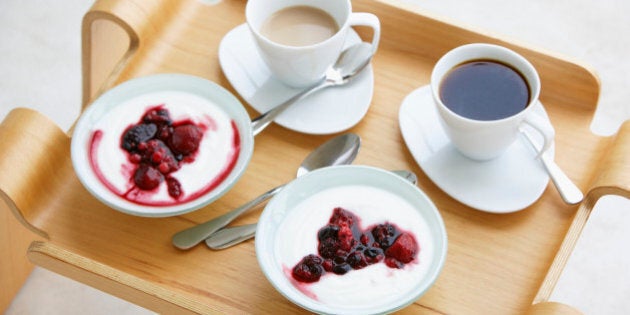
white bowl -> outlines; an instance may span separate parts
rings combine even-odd
[[[331,314],[378,314],[396,311],[414,302],[427,291],[436,280],[443,266],[447,250],[447,236],[441,215],[430,199],[413,184],[389,171],[367,166],[335,166],[314,171],[294,180],[269,202],[261,215],[256,232],[255,247],[258,260],[264,275],[278,291],[294,303],[312,312]],[[413,234],[417,239],[421,249],[416,261],[400,269],[390,269],[380,262],[358,270],[352,270],[342,276],[327,273],[317,282],[310,284],[297,282],[291,278],[290,271],[301,258],[308,254],[317,254],[317,231],[326,224],[332,212],[332,207],[340,206],[351,211],[361,218],[361,228],[388,221]],[[383,281],[383,296],[374,289],[378,286],[370,278],[380,274],[386,274],[389,280]],[[380,203],[398,204],[400,210],[384,209]],[[344,289],[353,283],[355,288],[350,294]],[[336,295],[331,298],[327,292],[334,291]]]
[[[250,118],[241,103],[229,92],[220,86],[208,80],[194,76],[178,74],[159,74],[130,80],[119,85],[103,94],[84,111],[77,123],[74,130],[71,146],[71,157],[75,171],[79,179],[89,192],[102,202],[115,209],[128,214],[151,217],[162,217],[183,214],[200,208],[212,202],[228,191],[240,177],[245,170],[251,158],[254,145]],[[181,203],[161,205],[146,205],[132,202],[109,189],[99,179],[91,165],[89,157],[89,149],[95,126],[100,120],[106,118],[109,113],[120,110],[125,106],[130,109],[128,105],[147,101],[145,108],[162,98],[161,97],[178,99],[175,95],[183,95],[187,98],[198,100],[191,106],[199,108],[196,104],[213,103],[233,121],[239,131],[240,151],[232,170],[218,185],[206,193]],[[130,118],[121,118],[135,122],[141,117],[129,114]],[[194,163],[207,163],[209,159],[196,159]],[[138,106],[131,105],[135,112],[144,110]],[[121,150],[118,146],[111,150]]]

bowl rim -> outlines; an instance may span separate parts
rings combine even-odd
[[[399,176],[389,171],[375,167],[363,165],[345,165],[327,167],[310,172],[292,181],[268,203],[260,217],[256,231],[255,246],[257,259],[262,272],[275,289],[285,297],[297,305],[309,311],[327,314],[341,314],[364,313],[364,309],[360,312],[345,309],[341,312],[314,300],[301,293],[296,293],[297,290],[287,290],[288,286],[294,287],[280,269],[274,267],[275,262],[273,248],[274,238],[273,231],[269,231],[268,225],[273,224],[280,225],[285,216],[277,212],[284,208],[280,203],[289,202],[285,200],[287,195],[294,194],[303,186],[308,185],[312,182],[321,182],[321,186],[316,188],[316,193],[329,188],[352,185],[366,185],[359,174],[367,174],[376,178],[383,179],[385,183],[396,185],[396,190],[403,189],[415,195],[418,204],[424,203],[427,208],[420,213],[426,212],[433,217],[429,218],[422,214],[423,218],[429,221],[434,221],[435,227],[428,222],[434,244],[434,255],[432,261],[432,266],[414,289],[405,294],[392,305],[381,306],[372,310],[372,313],[389,313],[404,308],[418,299],[435,283],[443,268],[447,256],[448,240],[444,222],[438,209],[429,197],[421,189]],[[347,173],[357,176],[350,176],[350,183],[338,184],[332,183],[324,179],[339,174]],[[382,188],[395,194],[392,187],[380,186],[371,182],[366,184],[378,188]],[[286,214],[292,209],[284,209]],[[271,241],[267,241],[269,237],[272,237]],[[412,204],[415,209],[417,204]],[[400,196],[408,201],[406,197]]]
[[[103,93],[86,108],[80,116],[73,130],[71,142],[71,158],[73,167],[79,180],[88,191],[97,199],[108,206],[121,212],[133,215],[147,217],[165,217],[178,215],[190,212],[206,206],[227,193],[240,178],[247,168],[253,154],[254,141],[251,129],[251,121],[247,112],[244,107],[234,95],[218,84],[206,79],[192,75],[172,73],[162,73],[134,78],[124,82]],[[208,100],[221,108],[235,123],[239,131],[240,143],[240,152],[236,164],[225,180],[214,189],[207,193],[181,204],[162,206],[143,205],[131,202],[110,191],[96,176],[93,171],[88,156],[88,143],[92,134],[92,127],[97,120],[106,116],[108,111],[118,106],[126,100],[155,92],[167,92],[169,91],[188,93]]]

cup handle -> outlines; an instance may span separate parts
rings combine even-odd
[[[373,53],[376,52],[380,39],[380,22],[377,16],[373,14],[369,13],[360,12],[351,14],[349,24],[352,26],[366,26],[372,28],[373,32],[372,41],[371,43],[373,48]]]
[[[530,126],[542,135],[544,140],[543,145],[535,158],[540,158],[550,147],[554,140],[555,135],[555,131],[549,120],[540,115],[533,113],[534,114],[527,115],[522,123]]]

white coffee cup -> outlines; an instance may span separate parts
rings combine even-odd
[[[461,46],[450,51],[440,58],[434,67],[431,76],[431,86],[433,98],[438,110],[439,116],[447,135],[456,148],[464,155],[475,160],[489,160],[499,156],[516,140],[523,125],[529,125],[543,135],[544,143],[540,155],[549,148],[553,141],[555,133],[550,121],[533,110],[538,102],[541,85],[538,74],[532,64],[516,52],[500,46],[480,43]],[[511,66],[523,76],[529,88],[529,102],[525,108],[517,113],[505,118],[494,120],[476,120],[459,115],[446,106],[440,96],[440,90],[444,77],[454,68],[464,63],[475,60],[493,60]]]
[[[334,64],[341,52],[348,32],[351,26],[367,26],[373,29],[372,42],[373,49],[376,50],[380,37],[380,22],[375,15],[368,13],[353,13],[350,0],[248,0],[246,8],[246,20],[254,38],[261,56],[275,77],[287,85],[295,87],[305,87],[315,84],[323,78],[327,68]],[[261,34],[261,28],[267,19],[273,14],[283,9],[295,6],[308,6],[318,8],[329,14],[336,22],[339,28],[337,32],[331,37],[318,43],[306,46],[293,46],[283,45],[272,41]]]

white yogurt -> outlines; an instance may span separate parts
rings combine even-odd
[[[194,161],[190,163],[181,163],[181,168],[169,175],[179,180],[184,193],[183,198],[203,189],[220,175],[232,160],[235,153],[233,140],[235,136],[230,117],[217,105],[201,97],[183,92],[174,92],[170,91],[144,94],[126,101],[112,109],[93,126],[92,132],[102,130],[102,137],[96,149],[97,164],[103,177],[108,181],[115,193],[122,194],[128,191],[133,187],[133,183],[130,179],[135,169],[130,166],[127,152],[121,148],[121,137],[130,124],[137,124],[147,109],[163,104],[164,108],[168,110],[173,121],[189,120],[196,124],[208,126],[205,130]],[[150,197],[151,203],[172,203],[173,199],[169,196],[166,185],[162,183],[156,191],[142,198]]]
[[[416,258],[402,269],[394,269],[387,267],[383,261],[358,270],[352,270],[341,276],[331,273],[325,273],[318,282],[308,284],[292,281],[304,294],[334,308],[355,305],[363,307],[367,304],[378,305],[391,303],[399,298],[400,294],[412,290],[426,274],[434,253],[429,227],[418,211],[404,199],[387,191],[369,186],[353,185],[327,189],[313,195],[298,204],[295,208],[288,212],[284,220],[278,228],[286,238],[277,237],[274,246],[275,255],[287,272],[287,276],[291,277],[290,270],[307,254],[317,254],[317,231],[327,224],[335,207],[341,207],[353,213],[360,218],[361,229],[380,223],[389,222],[412,234],[418,242],[420,251]]]

